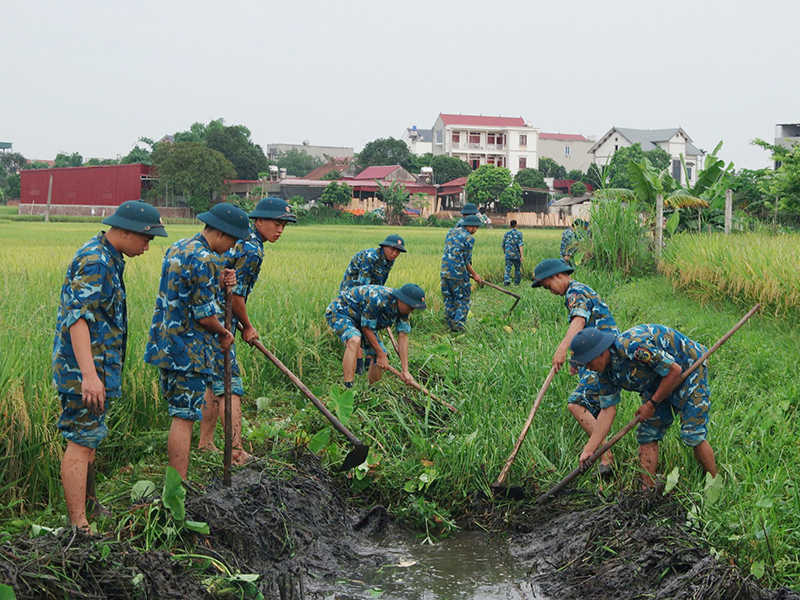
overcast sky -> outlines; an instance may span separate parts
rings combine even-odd
[[[0,138],[30,159],[52,159],[59,152],[79,152],[84,158],[124,156],[141,136],[155,138],[218,118],[250,128],[255,143],[302,143],[360,148],[378,137],[400,137],[405,127],[431,128],[439,112],[523,117],[542,131],[601,136],[613,126],[655,129],[682,126],[698,147],[709,152],[722,139],[722,157],[743,169],[769,166],[768,153],[749,144],[756,136],[772,142],[776,123],[800,122],[800,48],[797,31],[800,13],[799,0],[677,0],[655,3],[647,0],[453,1],[255,1],[105,1],[33,2],[0,0],[0,39],[5,52],[0,89]]]

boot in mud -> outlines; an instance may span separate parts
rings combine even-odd
[[[95,471],[94,464],[92,461],[88,466],[87,472],[86,495],[86,511],[88,515],[95,519],[99,517],[110,517],[111,513],[103,506],[99,502],[96,497],[95,486]]]

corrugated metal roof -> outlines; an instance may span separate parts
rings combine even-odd
[[[440,116],[445,125],[455,125],[501,127],[521,127],[525,126],[525,120],[521,117],[495,117],[487,116],[465,115],[446,114],[442,113]]]
[[[374,166],[368,167],[353,178],[357,180],[370,179],[382,179],[384,178],[396,170],[402,168],[401,165],[393,165],[389,166]]]
[[[406,128],[410,135],[413,131],[417,133],[420,141],[425,142],[432,142],[433,134],[432,135],[433,129],[420,129]]]
[[[590,141],[582,135],[578,134],[572,134],[550,133],[539,133],[539,139],[548,139],[570,141]]]

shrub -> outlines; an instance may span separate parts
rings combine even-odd
[[[590,210],[591,233],[582,241],[580,250],[586,250],[586,261],[593,267],[609,271],[617,271],[626,277],[642,275],[651,272],[655,266],[649,251],[650,231],[647,223],[636,206],[617,199],[611,199],[606,201],[593,203]]]

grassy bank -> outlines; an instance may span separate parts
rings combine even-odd
[[[487,491],[510,451],[547,372],[552,354],[568,325],[562,299],[524,285],[517,289],[524,297],[510,317],[506,312],[513,299],[487,287],[474,292],[469,335],[452,336],[444,330],[438,272],[445,229],[404,228],[408,253],[400,257],[388,281],[394,286],[413,280],[427,290],[429,309],[412,316],[411,368],[434,392],[460,409],[455,416],[388,376],[371,391],[359,380],[355,392],[355,411],[348,425],[372,447],[369,472],[358,472],[351,485],[379,495],[393,513],[437,530],[462,512],[477,489]],[[689,450],[681,445],[673,429],[663,447],[660,473],[681,472],[677,490],[714,547],[746,569],[763,560],[770,581],[796,585],[800,578],[800,532],[796,531],[800,450],[796,437],[799,362],[796,325],[757,316],[712,358],[710,371],[713,396],[711,437],[725,485],[718,501],[704,492],[704,482]],[[0,410],[5,416],[0,433],[0,505],[7,529],[12,519],[23,517],[49,524],[59,524],[64,508],[58,473],[62,441],[54,429],[59,410],[50,382],[50,357],[58,296],[65,268],[76,248],[98,230],[95,224],[0,223],[0,258],[5,268],[0,280],[0,354]],[[279,243],[266,246],[264,269],[247,306],[265,344],[326,401],[341,378],[341,345],[323,321],[324,309],[335,295],[342,272],[352,254],[385,238],[387,227],[289,226]],[[159,477],[166,462],[167,413],[158,393],[156,372],[141,361],[157,288],[161,257],[168,243],[195,233],[196,227],[171,226],[169,240],[156,239],[150,252],[127,263],[130,333],[122,399],[112,405],[109,437],[97,452],[105,480],[99,488],[108,501],[124,503],[129,485],[141,476]],[[662,277],[625,281],[614,275],[586,272],[575,274],[605,297],[621,328],[649,322],[668,324],[710,346],[740,318],[744,307],[722,302],[701,308],[694,299],[675,293]],[[327,424],[274,367],[249,348],[239,347],[248,392],[246,433],[255,453],[282,460],[297,442],[306,442]],[[563,372],[554,380],[510,475],[510,483],[548,488],[573,469],[586,437],[564,407],[575,380]],[[502,280],[501,230],[478,230],[474,260],[476,270],[496,282]],[[636,486],[636,442],[631,434],[616,446],[617,477],[605,490],[607,494]],[[557,254],[560,231],[525,231],[526,274],[538,260]],[[348,448],[335,433],[322,455],[331,462],[339,461]],[[632,417],[637,401],[627,394],[615,430]],[[580,484],[594,490],[600,485],[595,475],[588,475]],[[208,458],[193,457],[192,474]],[[255,398],[266,397],[259,412]]]

